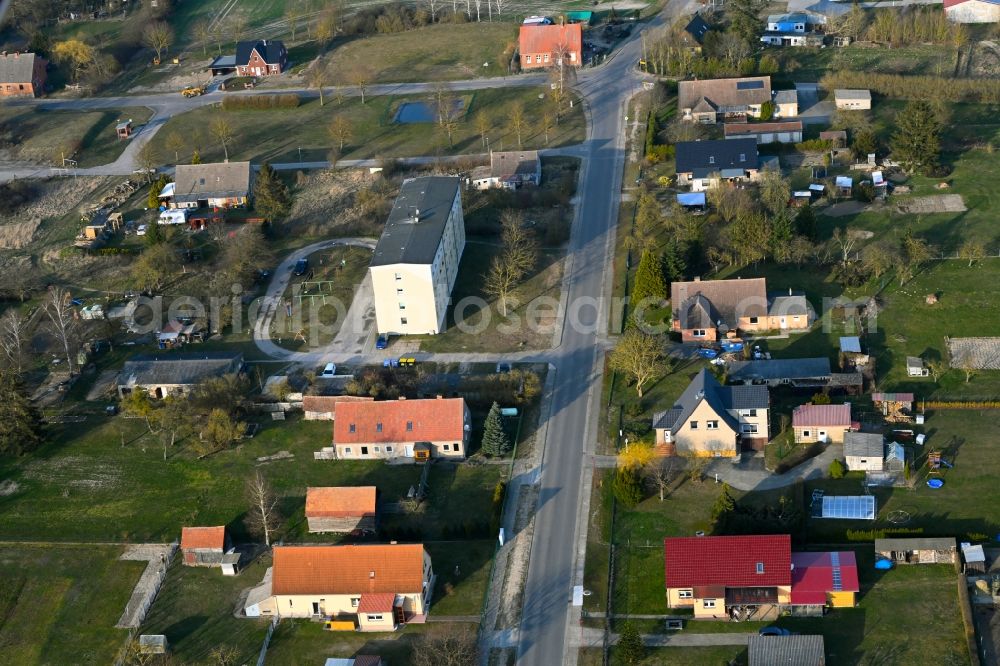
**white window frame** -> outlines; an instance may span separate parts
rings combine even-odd
[[[385,448],[386,453],[391,453],[393,452],[393,448],[391,445],[387,445]]]
[[[803,430],[802,435],[804,437],[810,437],[811,435],[811,431],[809,430]]]
[[[706,337],[707,334],[706,329],[693,329],[692,332],[692,337]]]
[[[678,597],[681,599],[693,599],[693,590],[687,589],[683,589],[678,591]]]
[[[756,317],[749,317],[749,323],[752,325],[757,325],[759,321],[759,318],[755,316]]]
[[[756,573],[762,575],[765,573],[765,567],[764,562],[757,562],[756,565]]]
[[[758,429],[756,424],[742,424],[741,429],[742,434],[758,434]]]
[[[343,450],[345,455],[352,455],[352,448],[350,447],[344,447],[344,449]]]
[[[715,420],[710,420],[706,422],[706,429],[711,430],[715,430],[719,429],[719,421]]]
[[[714,609],[716,606],[716,599],[703,599],[702,602],[703,607],[707,609]]]
[[[359,606],[360,601],[360,597],[352,597],[350,600],[351,606],[355,608]]]
[[[367,621],[372,622],[383,622],[383,614],[366,614]]]

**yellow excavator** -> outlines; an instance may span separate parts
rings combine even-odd
[[[192,87],[188,87],[182,90],[181,93],[184,97],[188,98],[202,95],[206,93],[206,86],[194,86]]]

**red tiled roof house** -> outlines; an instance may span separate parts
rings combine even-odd
[[[213,567],[222,565],[225,553],[229,548],[229,539],[225,526],[215,526],[211,527],[183,527],[180,546],[185,566],[198,566]]]
[[[246,616],[275,616],[283,618],[311,618],[352,619],[360,631],[390,631],[407,622],[424,622],[435,580],[430,557],[421,544],[370,544],[333,546],[276,546],[273,550],[273,565],[265,575],[264,581],[249,593],[245,607]]]
[[[795,443],[829,442],[843,443],[846,432],[852,429],[851,412],[851,404],[833,405],[817,405],[807,404],[798,406],[793,410],[792,421]]]
[[[765,536],[735,536],[666,538],[664,544],[667,603],[670,608],[693,608],[695,618],[727,619],[732,611],[739,612],[741,621],[752,617],[756,620],[779,615],[779,605],[790,603],[792,581],[790,535],[769,535]]]
[[[465,458],[471,426],[470,412],[463,398],[440,398],[426,399],[341,403],[337,405],[333,431],[333,443],[337,459],[413,458],[420,461],[433,457],[460,459]]]
[[[555,67],[559,64],[560,54],[565,54],[566,60],[561,65],[581,66],[582,62],[582,24],[552,25],[535,25],[520,25],[519,42],[520,63],[523,70]]]
[[[361,487],[309,487],[306,494],[305,515],[308,521],[309,533],[332,533],[373,532],[376,528],[376,495],[377,491],[375,485]]]
[[[842,608],[853,608],[856,603],[856,596],[860,589],[856,559],[853,551],[834,551],[832,552],[801,552],[792,554],[792,580],[791,603],[802,611],[804,607],[811,607],[821,614],[823,607]]]

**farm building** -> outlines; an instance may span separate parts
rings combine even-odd
[[[0,56],[0,97],[36,97],[44,94],[47,61],[34,53],[21,53],[17,52],[9,53],[5,51]]]
[[[876,539],[874,544],[876,556],[886,558],[898,564],[914,564],[955,563],[957,559],[957,546],[954,538],[941,537],[943,538],[890,538]]]
[[[829,359],[825,357],[811,358],[735,361],[728,365],[728,378],[731,383],[762,384],[770,386],[787,385],[821,386],[827,382],[832,374]]]
[[[877,433],[847,432],[844,437],[844,452],[847,469],[851,471],[883,471],[885,454],[883,436]]]
[[[803,126],[801,121],[787,121],[783,122],[751,123],[726,123],[724,127],[724,139],[755,138],[758,144],[783,143],[796,143],[802,141]]]
[[[871,110],[871,94],[869,90],[865,89],[837,89],[834,92],[836,110]]]
[[[582,65],[582,26],[578,23],[562,25],[520,25],[519,50],[522,70],[547,68],[563,65],[576,67]],[[565,57],[565,63],[560,59]]]
[[[242,41],[237,43],[234,63],[238,76],[267,76],[280,74],[287,65],[287,49],[281,40],[264,40],[258,41]]]
[[[516,189],[525,185],[539,186],[541,181],[541,161],[537,151],[493,151],[490,155],[490,165],[477,167],[470,174],[470,183],[475,189],[484,190],[495,188],[506,189]]]
[[[405,458],[424,461],[433,458],[464,459],[471,430],[470,412],[463,398],[439,398],[430,399],[402,399],[396,400],[341,403],[338,407],[333,429],[333,445],[338,459],[382,459]]]
[[[233,553],[225,526],[213,527],[183,527],[180,545],[183,564],[187,566],[212,567],[220,567],[225,575],[234,575],[236,566],[240,557],[238,553]]]
[[[362,486],[360,487],[309,487],[306,492],[305,515],[308,522],[309,532],[314,533],[332,532],[337,533],[366,532],[374,532],[376,528],[376,497],[377,491],[375,486]]]
[[[239,353],[213,352],[203,353],[172,353],[164,356],[146,355],[137,356],[126,362],[118,376],[117,387],[119,397],[123,397],[134,390],[144,390],[152,397],[160,399],[168,395],[183,395],[189,393],[198,384],[206,379],[240,372],[243,367],[243,355]]]
[[[822,635],[762,636],[750,634],[748,642],[748,666],[774,666],[778,664],[785,666],[825,666],[824,640]]]
[[[367,396],[356,396],[340,395],[334,396],[312,395],[304,395],[303,400],[304,420],[322,420],[333,421],[335,418],[337,404],[347,402],[371,402],[374,398]]]
[[[845,435],[852,426],[850,404],[834,405],[817,405],[808,404],[798,406],[793,410],[792,421],[795,443],[827,442],[843,443]]]

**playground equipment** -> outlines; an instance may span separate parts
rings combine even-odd
[[[942,468],[949,469],[953,468],[953,464],[943,459],[941,451],[932,451],[928,453],[927,462],[931,474],[939,474]]]

